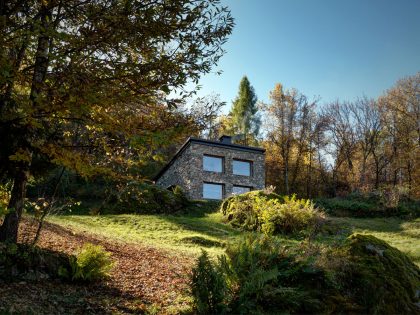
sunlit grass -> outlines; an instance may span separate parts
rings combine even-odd
[[[223,253],[226,243],[237,240],[244,232],[235,229],[224,223],[222,214],[215,211],[211,212],[207,210],[203,211],[199,209],[193,213],[180,215],[136,215],[132,214],[116,215],[102,215],[98,216],[80,215],[51,216],[48,220],[53,223],[68,227],[77,232],[95,234],[114,240],[129,243],[143,244],[154,247],[168,250],[179,255],[183,254],[197,256],[204,248],[214,257]],[[420,220],[406,221],[396,218],[369,218],[364,219],[358,218],[330,218],[340,226],[347,227],[353,233],[371,234],[388,242],[393,246],[408,254],[416,263],[420,265]],[[297,244],[301,240],[279,236],[285,245]],[[331,239],[321,237],[318,241],[328,243]]]
[[[401,251],[409,255],[416,264],[420,266],[420,219],[417,219],[409,221],[404,221],[403,219],[395,218],[371,218],[367,219],[357,218],[332,218],[332,220],[341,225],[348,225],[354,233],[369,234],[384,240]]]
[[[81,215],[53,216],[49,218],[50,222],[59,224],[63,226],[69,227],[79,232],[85,232],[99,235],[129,243],[141,243],[156,247],[193,254],[199,254],[200,248],[204,248],[215,255],[222,253],[224,244],[236,238],[240,233],[221,222],[221,214],[217,213],[210,213],[200,217],[164,215],[111,215],[91,216]],[[217,246],[199,246],[199,242],[212,244]]]

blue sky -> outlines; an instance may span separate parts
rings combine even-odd
[[[360,96],[377,97],[390,87],[400,78],[420,72],[420,0],[293,0],[225,0],[224,4],[229,6],[236,21],[236,26],[225,47],[227,51],[215,70],[224,70],[222,75],[209,74],[202,78],[200,96],[214,92],[220,94],[222,100],[227,102],[226,112],[237,93],[239,82],[243,75],[247,75],[255,89],[260,100],[267,101],[269,92],[277,82],[281,83],[287,88],[295,87],[310,98],[320,96],[320,104],[336,100],[353,100]]]

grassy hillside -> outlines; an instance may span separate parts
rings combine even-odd
[[[225,224],[221,213],[217,212],[217,204],[200,205],[187,214],[173,215],[103,215],[99,216],[75,215],[51,216],[48,221],[73,229],[78,232],[83,232],[95,234],[121,242],[145,244],[154,247],[185,254],[195,256],[205,249],[213,256],[223,253],[225,243],[236,239],[243,233]],[[361,219],[349,218],[331,218],[332,221],[345,229],[347,233],[356,232],[366,234],[371,234],[388,242],[402,251],[410,255],[416,263],[420,265],[420,219],[409,221],[397,218],[365,218]],[[288,237],[278,236],[287,246],[298,243],[299,239]],[[317,239],[318,242],[330,242],[332,237]]]
[[[122,242],[131,243],[139,243],[175,252],[181,254],[196,256],[201,253],[201,249],[205,249],[214,257],[223,253],[225,244],[238,238],[243,233],[235,229],[224,223],[222,214],[216,211],[216,206],[212,208],[207,207],[204,209],[199,208],[189,214],[175,215],[103,215],[99,216],[77,215],[52,216],[48,219],[51,223],[55,223],[79,232],[91,233]],[[282,238],[286,244],[293,244],[299,241],[291,238]]]
[[[200,202],[176,215],[137,215],[133,214],[105,215],[72,214],[49,216],[38,244],[41,248],[69,254],[75,253],[82,244],[91,243],[103,246],[112,256],[116,266],[111,273],[111,278],[104,283],[87,284],[53,283],[47,279],[40,282],[29,282],[23,281],[0,287],[0,295],[5,298],[0,303],[0,313],[5,310],[14,309],[21,313],[30,313],[45,314],[66,312],[70,314],[86,313],[91,314],[101,313],[130,314],[170,314],[191,313],[192,297],[189,288],[191,268],[202,249],[207,250],[213,258],[223,253],[227,243],[240,239],[245,232],[232,228],[218,211],[219,204]],[[354,232],[373,235],[386,241],[407,254],[420,266],[420,219],[407,221],[397,218],[339,218],[329,217],[332,233],[319,236],[313,241],[327,245],[343,240],[350,234]],[[306,240],[303,236],[275,236],[283,245],[295,246]],[[31,216],[25,216],[20,235],[21,239],[31,239]],[[29,291],[38,293],[29,296],[24,293]]]

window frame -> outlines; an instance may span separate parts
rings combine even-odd
[[[210,154],[203,154],[202,159],[202,169],[203,171],[217,173],[221,174],[225,173],[225,157],[223,156],[214,155]],[[222,168],[220,172],[218,171],[208,170],[204,169],[204,159],[205,157],[216,158],[221,159],[221,164]]]
[[[249,177],[253,177],[253,161],[249,160],[233,158],[232,161],[232,173],[233,175]],[[249,175],[237,174],[234,173],[234,161],[243,162],[249,163],[250,174]]]
[[[250,190],[246,192],[249,192],[253,190],[253,187],[244,185],[239,185],[233,184],[232,187],[232,195],[235,194],[233,191],[234,188],[237,187],[243,188],[247,188]]]
[[[224,183],[214,182],[203,181],[202,186],[202,198],[208,200],[223,200],[225,196],[225,185]],[[205,184],[221,186],[222,189],[221,194],[222,194],[220,199],[208,198],[204,197],[204,186]]]

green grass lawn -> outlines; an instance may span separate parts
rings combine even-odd
[[[353,233],[370,234],[387,242],[410,256],[415,263],[420,266],[420,219],[418,219],[407,221],[397,218],[330,218],[339,225],[345,225],[349,227]]]
[[[129,243],[139,243],[176,252],[195,256],[205,249],[214,257],[223,253],[225,244],[238,238],[244,233],[237,230],[224,223],[222,214],[214,211],[214,207],[205,206],[195,209],[187,214],[175,215],[101,215],[97,216],[85,215],[72,215],[50,216],[48,221],[70,228],[78,232],[86,232]],[[374,218],[367,219],[345,218],[330,218],[340,226],[346,227],[352,232],[371,234],[388,242],[402,251],[410,255],[416,263],[420,265],[420,219],[408,221],[396,218]],[[297,244],[300,240],[286,237],[278,237],[287,245]],[[326,238],[319,238],[318,242],[327,242]]]
[[[216,210],[219,205],[201,204],[202,207],[193,208],[187,213],[176,215],[139,215],[131,214],[109,215],[57,215],[48,217],[48,221],[72,229],[77,232],[90,233],[128,243],[139,243],[180,253],[196,256],[200,254],[202,249],[207,250],[211,256],[215,257],[223,253],[226,243],[233,241],[245,233],[224,223],[222,214]],[[298,240],[286,237],[280,237],[286,245],[296,244]]]
[[[55,216],[50,217],[48,221],[67,227],[69,227],[79,232],[87,232],[129,243],[139,243],[170,250],[179,251],[189,254],[198,254],[201,248],[205,248],[210,252],[214,254],[219,254],[223,252],[223,248],[226,242],[235,239],[240,233],[227,225],[222,223],[222,215],[218,213],[213,213],[197,217],[185,215],[181,216],[167,215],[135,215],[131,214],[94,216],[84,215],[77,215]]]

